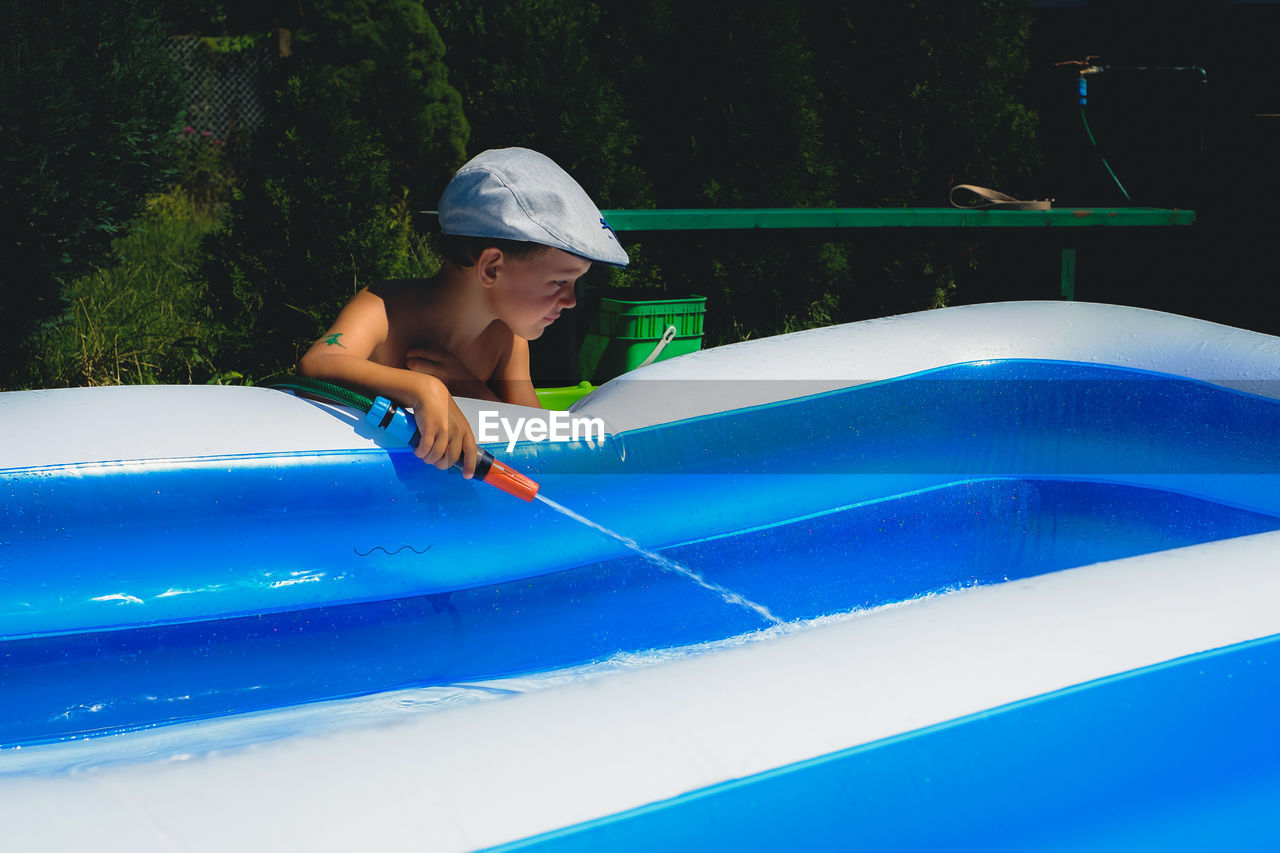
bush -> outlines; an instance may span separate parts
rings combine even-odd
[[[828,118],[826,126],[838,178],[836,193],[843,203],[945,206],[952,182],[1004,187],[1020,197],[1033,197],[1026,184],[1039,157],[1035,139],[1036,116],[1019,100],[1029,64],[1030,4],[1022,0],[984,0],[959,4],[918,1],[875,5],[843,0],[808,28],[825,70],[817,92]]]
[[[449,86],[442,60],[444,47],[420,0],[399,0],[381,5],[375,18],[364,2],[330,0],[311,4],[294,37],[292,57],[280,61],[272,114],[253,140],[253,161],[231,206],[227,230],[211,239],[206,270],[218,316],[233,332],[226,357],[239,371],[257,377],[289,369],[356,290],[383,277],[423,275],[431,265],[412,226],[412,211],[423,205],[433,207],[441,188],[463,160],[467,129],[457,92]]]
[[[585,7],[539,0],[443,0],[437,7],[455,79],[466,100],[474,150],[518,144],[545,151],[575,175],[603,207],[685,208],[943,206],[951,178],[1020,190],[1035,160],[1034,117],[1020,102],[1018,88],[1025,71],[1030,6],[1023,0],[982,0],[959,7],[938,0],[869,5],[849,0],[812,8],[779,0],[746,0],[726,6],[647,0]],[[970,271],[972,255],[958,241],[924,241],[919,232],[875,233],[848,231],[837,235],[808,232],[665,234],[623,238],[634,258],[629,270],[608,274],[609,285],[646,285],[672,295],[708,295],[707,339],[709,343],[946,304]]]
[[[518,146],[535,148],[553,159],[580,182],[600,207],[653,207],[651,183],[633,149],[637,139],[627,103],[618,86],[622,63],[629,61],[617,23],[600,4],[563,3],[558,0],[436,0],[432,12],[448,47],[451,79],[461,93],[469,123],[472,154],[491,148]]]
[[[29,353],[32,383],[41,388],[154,383],[180,384],[222,379],[214,367],[214,353],[221,337],[205,308],[204,285],[197,277],[201,240],[218,226],[218,220],[179,189],[149,199],[145,210],[111,246],[110,262],[65,287],[69,309],[35,335]]]
[[[180,189],[151,198],[143,214],[130,225],[127,235],[114,240],[109,263],[69,284],[65,292],[70,309],[33,336],[30,348],[30,378],[37,387],[218,381],[226,377],[216,371],[213,354],[221,338],[204,305],[204,287],[197,277],[202,239],[218,226],[216,216]]]
[[[639,132],[636,153],[647,164],[658,208],[829,207],[836,203],[835,168],[827,143],[827,121],[819,93],[825,67],[811,45],[814,35],[806,25],[827,26],[804,18],[800,7],[784,0],[747,0],[724,8],[651,2],[632,7],[622,27],[636,61],[622,66],[621,84]],[[707,344],[778,332],[830,319],[839,302],[827,298],[849,264],[845,245],[824,243],[812,233],[699,233],[645,237],[645,256],[666,271],[665,289],[673,294],[698,293],[708,296]]]
[[[225,143],[208,131],[199,132],[187,125],[175,141],[179,151],[179,176],[176,189],[204,216],[214,216],[230,198],[235,182],[234,173],[224,154]]]
[[[646,162],[663,164],[650,172],[659,207],[818,207],[945,206],[951,180],[1017,188],[1035,163],[1034,116],[1020,103],[1018,87],[1025,72],[1030,5],[1020,0],[988,0],[960,5],[920,1],[871,5],[850,0],[812,9],[778,0],[747,0],[719,13],[697,5],[648,4],[647,24],[628,27],[640,61],[622,82],[640,138],[636,153]],[[932,240],[915,231],[848,231],[824,235],[811,232],[648,238],[645,249],[668,273],[669,288],[708,294],[708,340],[712,342],[940,306],[949,300],[972,266],[966,247],[953,240]],[[663,121],[664,114],[681,116],[680,122]]]
[[[172,178],[174,158],[172,135],[179,126],[180,89],[164,47],[165,35],[147,0],[129,0],[108,4],[76,0],[54,0],[34,6],[22,0],[0,0],[4,38],[0,45],[0,130],[6,140],[0,154],[0,254],[4,267],[0,303],[0,387],[21,385],[32,334],[66,308],[62,289],[101,260],[120,231],[140,210],[146,196]]]

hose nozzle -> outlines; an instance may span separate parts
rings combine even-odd
[[[517,471],[499,461],[489,451],[479,448],[474,478],[530,503],[540,488],[539,484]],[[462,465],[460,460],[454,467],[461,469]]]
[[[485,449],[479,447],[474,479],[484,482],[527,502],[531,502],[539,490],[539,484],[501,462]],[[379,396],[374,399],[373,405],[365,415],[366,422],[413,447],[417,446],[421,437],[412,416],[386,398]],[[462,460],[452,467],[462,471]]]

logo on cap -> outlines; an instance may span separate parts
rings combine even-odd
[[[603,217],[599,220],[603,229],[608,231],[611,237],[615,242],[619,242],[616,233],[612,227],[611,227]]]

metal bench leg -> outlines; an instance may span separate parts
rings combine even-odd
[[[1066,301],[1073,301],[1075,293],[1076,253],[1076,248],[1063,248],[1062,253],[1061,278],[1061,298]]]

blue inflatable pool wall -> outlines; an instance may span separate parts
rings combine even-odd
[[[361,425],[355,412],[260,388],[109,388],[0,394],[0,421],[15,439],[0,458],[6,490],[0,593],[1,784],[42,781],[22,797],[28,814],[45,786],[100,808],[71,776],[4,773],[5,754],[69,748],[65,741],[133,732],[411,688],[489,682],[761,633],[769,639],[607,678],[608,691],[563,688],[417,720],[408,741],[423,746],[456,727],[483,738],[483,715],[502,715],[511,731],[544,719],[539,703],[566,713],[559,739],[593,742],[601,691],[632,709],[665,695],[704,711],[750,717],[772,708],[817,740],[803,748],[779,733],[768,748],[725,740],[693,721],[696,772],[594,770],[598,785],[563,808],[454,811],[439,847],[460,850],[504,842],[560,849],[749,848],[838,842],[853,816],[868,847],[964,846],[982,837],[1000,802],[1018,805],[1011,846],[1176,841],[1157,819],[1178,802],[1186,838],[1204,829],[1267,838],[1261,807],[1280,779],[1267,711],[1274,692],[1269,666],[1280,625],[1272,576],[1280,540],[1280,401],[1269,393],[1280,368],[1280,340],[1155,312],[1085,304],[1020,303],[938,311],[735,345],[653,365],[608,384],[574,408],[608,427],[603,441],[527,442],[488,449],[541,483],[544,494],[767,608],[791,627],[779,633],[759,617],[554,511],[435,470]],[[813,721],[811,708],[759,696],[794,674],[847,696],[902,687]],[[238,785],[253,757],[197,759],[175,785]],[[979,667],[946,697],[929,633],[947,622],[947,646],[975,645],[949,672]],[[152,764],[118,767],[149,814]],[[672,739],[671,727],[640,722],[627,739]],[[365,758],[403,782],[395,749]],[[420,836],[411,820],[377,830],[381,840]],[[1072,763],[1080,740],[1096,740],[1096,765]],[[306,831],[292,841],[336,847],[342,836]],[[1046,671],[997,659],[1038,650]],[[1215,577],[1232,584],[1227,601],[1201,591]],[[1144,786],[1141,803],[1115,792],[1120,779]],[[868,647],[890,668],[859,673]],[[1068,809],[1083,814],[1068,832],[1052,822]],[[1011,624],[1041,609],[1051,614],[1032,629]],[[348,749],[334,733],[314,748]],[[1170,764],[1167,749],[1185,750],[1186,765]],[[1223,734],[1201,744],[1205,725]]]

